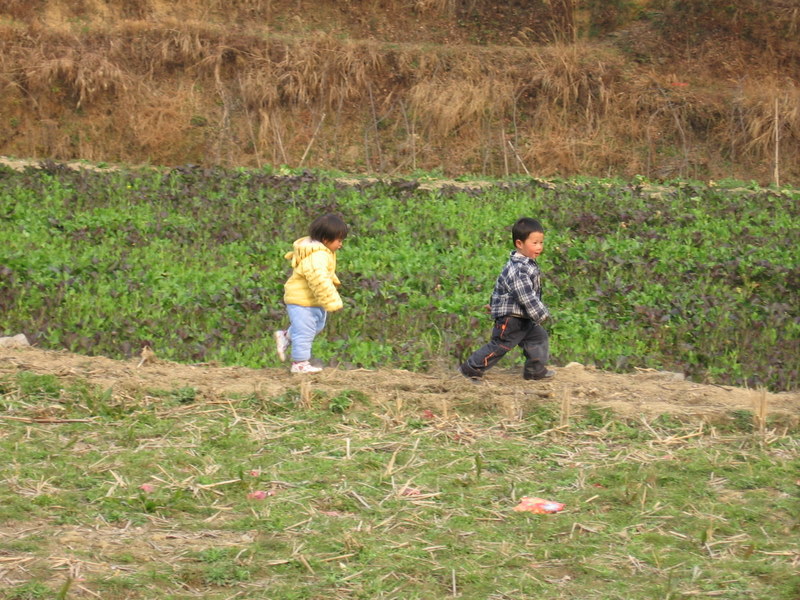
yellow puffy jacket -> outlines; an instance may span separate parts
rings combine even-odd
[[[294,241],[293,250],[285,255],[286,259],[290,260],[293,270],[292,274],[285,284],[284,303],[306,306],[321,307],[330,313],[343,308],[343,302],[336,288],[341,283],[335,273],[336,267],[336,255],[321,242],[312,240],[307,236]]]

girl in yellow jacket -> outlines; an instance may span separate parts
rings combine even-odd
[[[344,305],[336,288],[341,284],[336,274],[336,255],[348,233],[348,227],[341,218],[333,214],[327,214],[314,220],[310,227],[309,235],[294,242],[292,251],[286,254],[285,258],[291,261],[293,272],[284,285],[284,298],[290,322],[289,330],[278,330],[274,334],[278,356],[283,362],[286,358],[286,351],[291,343],[291,373],[316,373],[323,369],[310,363],[312,342],[325,326],[327,314],[341,309]]]

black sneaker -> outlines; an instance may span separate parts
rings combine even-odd
[[[468,374],[464,369],[463,364],[459,368],[459,373],[467,379],[472,383],[478,385],[482,384],[483,382],[481,377]]]
[[[529,380],[548,380],[554,378],[555,374],[555,371],[551,369],[547,369],[545,373],[541,375],[532,377],[524,376],[524,379]]]

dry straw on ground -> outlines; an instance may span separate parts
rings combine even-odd
[[[704,385],[676,378],[674,373],[646,370],[627,375],[604,372],[575,363],[559,369],[554,381],[534,385],[522,379],[519,372],[501,369],[487,377],[485,385],[476,386],[455,372],[439,371],[423,374],[401,370],[327,369],[311,378],[301,379],[284,369],[255,369],[206,365],[186,365],[150,358],[142,363],[141,357],[122,361],[33,348],[0,348],[0,375],[23,369],[37,373],[80,378],[91,384],[123,395],[134,389],[168,389],[191,388],[208,401],[226,403],[229,396],[254,394],[266,398],[276,398],[298,389],[303,403],[310,405],[350,390],[361,391],[387,420],[387,424],[403,422],[410,415],[424,414],[448,424],[460,414],[503,414],[512,422],[523,418],[543,404],[551,406],[560,419],[560,426],[566,426],[587,408],[608,409],[619,418],[654,419],[663,413],[688,422],[727,423],[737,410],[772,417],[780,428],[796,426],[800,412],[800,392],[775,393],[715,385]],[[758,409],[754,403],[754,393],[764,405],[765,409]],[[195,410],[198,405],[193,404],[178,410]]]

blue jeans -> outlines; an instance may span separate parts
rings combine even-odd
[[[289,335],[291,342],[291,358],[293,362],[305,361],[311,359],[311,350],[313,341],[316,335],[322,331],[326,323],[327,313],[322,307],[310,307],[292,304],[287,304],[286,308],[290,320]]]

